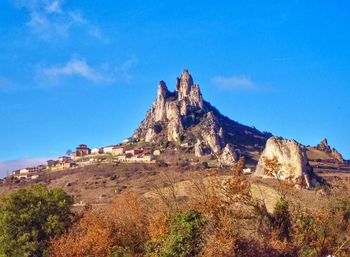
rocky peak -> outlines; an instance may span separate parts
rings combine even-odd
[[[184,140],[190,141],[195,151],[198,156],[209,154],[214,154],[219,155],[221,151],[228,143],[235,147],[238,145],[239,147],[254,151],[261,148],[265,143],[269,135],[263,133],[255,129],[240,124],[224,116],[216,109],[207,102],[204,101],[198,84],[194,84],[192,76],[186,68],[178,79],[177,77],[174,92],[169,91],[164,81],[160,81],[158,85],[157,97],[142,123],[133,135],[133,139],[154,143],[162,143],[164,140],[177,142]],[[227,149],[228,154],[230,149]]]
[[[323,139],[320,144],[319,144],[315,147],[316,149],[324,152],[329,154],[336,160],[341,163],[344,163],[345,161],[343,157],[335,148],[330,148],[332,147],[328,144],[328,140],[327,139]]]
[[[328,143],[328,141],[326,138],[324,139],[320,142],[321,143],[317,145],[316,148],[317,149],[321,151],[323,151],[329,153],[332,151],[331,148]]]
[[[164,100],[167,96],[169,92],[165,82],[162,80],[161,80],[158,85],[157,96],[158,96],[157,99],[164,98]]]
[[[180,78],[177,78],[177,81],[176,90],[178,94],[178,99],[181,100],[190,94],[193,84],[193,79],[188,70],[186,69],[185,68]]]

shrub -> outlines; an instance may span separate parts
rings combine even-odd
[[[60,189],[55,189],[49,190],[46,186],[40,185],[35,185],[28,189],[20,189],[14,192],[2,200],[0,207],[0,255],[10,256],[47,256],[47,251],[48,241],[51,237],[62,235],[71,224],[71,215],[70,208],[73,203],[72,197]]]
[[[274,228],[277,233],[277,236],[279,240],[289,240],[290,238],[290,230],[292,225],[291,223],[291,219],[289,211],[289,206],[287,200],[283,197],[281,197],[275,206],[273,216],[273,224]]]
[[[202,247],[201,236],[205,223],[205,219],[198,211],[190,210],[185,212],[181,212],[175,215],[175,216],[171,221],[169,230],[169,234],[168,234],[154,242],[150,242],[148,245],[148,252],[151,256],[154,254],[160,257],[177,257],[196,256],[200,251]]]
[[[148,227],[147,218],[142,204],[136,196],[131,194],[124,194],[116,200],[116,202],[110,206],[104,208],[100,207],[87,212],[81,220],[76,224],[72,228],[68,233],[51,241],[50,256],[54,257],[73,256],[99,256],[134,256],[142,252],[144,244],[149,240],[148,233]]]

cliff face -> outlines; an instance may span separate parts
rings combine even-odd
[[[198,84],[193,84],[193,79],[188,70],[184,70],[180,78],[177,78],[174,93],[169,91],[164,81],[160,81],[158,86],[157,97],[150,110],[147,112],[146,117],[133,135],[134,139],[142,140],[152,143],[161,143],[162,141],[179,142],[187,141],[195,150],[197,156],[214,153],[218,153],[228,144],[237,147],[241,150],[253,151],[262,150],[267,140],[272,134],[267,133],[263,133],[253,128],[242,125],[224,116],[212,106],[208,102],[204,101]]]

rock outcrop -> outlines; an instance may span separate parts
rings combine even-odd
[[[332,149],[332,153],[331,153],[333,157],[334,158],[339,162],[341,163],[345,163],[345,161],[341,153],[334,148]]]
[[[180,77],[176,79],[175,91],[170,93],[164,81],[160,81],[158,86],[157,97],[150,110],[147,112],[146,117],[133,135],[134,140],[146,141],[153,144],[162,143],[165,141],[177,143],[181,143],[183,140],[193,147],[195,154],[198,156],[209,154],[219,154],[226,145],[229,144],[245,151],[256,151],[262,148],[265,144],[267,139],[272,135],[247,126],[242,125],[224,116],[215,108],[203,99],[199,85],[194,83],[191,75],[186,68]]]
[[[345,161],[343,157],[340,153],[340,152],[335,149],[336,148],[330,148],[332,147],[328,144],[328,140],[327,139],[323,139],[320,144],[318,144],[315,148],[320,151],[324,152],[330,155],[330,157],[335,159],[337,161],[341,163],[344,163]]]
[[[312,171],[310,166],[309,166],[305,147],[294,140],[289,140],[281,138],[275,137],[271,137],[267,142],[264,150],[259,160],[256,170],[255,175],[263,177],[276,177],[282,180],[287,180],[294,183],[301,185],[301,184],[308,187],[312,186],[311,183],[310,175]],[[275,162],[274,167],[267,167],[268,160],[277,160],[277,166]],[[268,171],[275,170],[274,174],[268,174]]]
[[[328,143],[328,141],[326,138],[322,140],[321,143],[316,146],[316,149],[327,153],[331,153],[332,152],[331,148]]]
[[[195,155],[195,156],[200,157],[201,157],[205,155],[206,155],[206,148],[204,144],[201,140],[197,140],[197,141],[194,147]]]
[[[223,150],[223,151],[218,160],[221,166],[232,166],[238,161],[240,157],[238,151],[235,151],[234,147],[230,144],[227,144]]]

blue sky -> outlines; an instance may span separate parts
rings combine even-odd
[[[8,161],[23,158],[42,158],[61,155],[83,142],[91,146],[100,146],[118,142],[132,134],[156,96],[156,87],[159,80],[165,80],[169,88],[174,89],[175,78],[181,74],[183,68],[188,68],[201,89],[205,99],[209,101],[224,114],[237,121],[288,138],[293,138],[306,145],[315,145],[324,137],[346,157],[350,158],[349,136],[350,126],[350,46],[350,4],[346,1],[263,1],[205,1],[161,1],[3,0],[0,4],[0,158],[0,167],[6,169]]]

